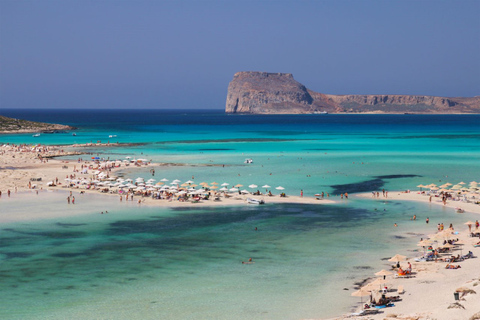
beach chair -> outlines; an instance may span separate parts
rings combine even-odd
[[[397,291],[398,294],[404,294],[405,292],[403,286],[404,285],[399,285]]]

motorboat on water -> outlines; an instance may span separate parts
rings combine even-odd
[[[117,135],[109,135],[109,138],[117,137]]]
[[[72,136],[76,136],[76,133],[72,133]]]
[[[248,164],[253,163],[253,159],[249,158],[246,158],[248,159],[245,159],[244,163]]]
[[[251,204],[255,204],[258,205],[266,203],[263,201],[265,200],[260,200],[253,198],[247,198],[247,203]]]
[[[35,134],[31,136],[33,137],[39,137],[40,135],[40,133]]]

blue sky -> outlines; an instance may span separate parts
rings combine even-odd
[[[68,1],[40,1],[0,0],[0,108],[181,108],[224,109],[228,84],[236,71],[260,71],[293,73],[295,79],[314,91],[333,94],[406,94],[448,96],[480,96],[480,1],[247,1]]]

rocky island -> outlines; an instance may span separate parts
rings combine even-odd
[[[462,97],[456,97],[450,98],[429,96],[407,95],[335,95],[319,93],[308,89],[302,84],[296,81],[291,73],[244,72],[237,72],[229,85],[225,112],[230,113],[267,114],[300,114],[323,113],[383,113],[400,114],[407,113],[430,114],[475,113],[480,113],[480,96],[466,98]]]
[[[66,125],[37,122],[17,119],[5,117],[0,115],[0,133],[36,133],[40,132],[47,133],[55,133],[53,132],[72,130],[76,128]]]

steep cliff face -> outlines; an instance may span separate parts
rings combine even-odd
[[[332,95],[319,93],[309,90],[302,84],[294,80],[292,74],[282,73],[250,72],[237,72],[230,83],[228,89],[226,108],[226,113],[285,114],[311,113],[322,111],[330,113],[341,113],[345,112],[358,113],[366,112],[375,113],[480,113],[480,97],[466,98],[450,98],[427,96],[389,95]]]
[[[280,73],[252,72],[239,72],[234,75],[233,80],[229,83],[226,106],[226,112],[233,113],[280,113],[284,111],[290,110],[294,113],[298,113],[302,110],[306,109],[308,110],[313,101],[313,99],[307,90],[305,86],[294,80],[292,74]]]

